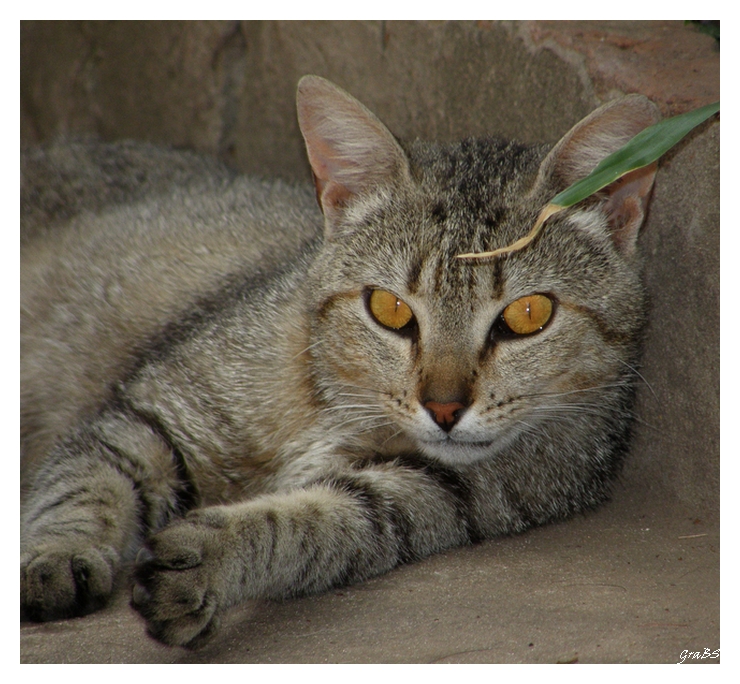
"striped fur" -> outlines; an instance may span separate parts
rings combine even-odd
[[[137,145],[62,144],[27,154],[22,163],[22,470],[21,613],[28,619],[47,620],[85,614],[105,604],[122,564],[137,557],[132,602],[155,637],[168,644],[198,647],[214,634],[224,609],[250,597],[294,597],[370,577],[433,553],[566,517],[604,502],[627,449],[644,306],[635,242],[647,198],[645,181],[561,215],[526,249],[490,263],[462,262],[456,254],[504,246],[526,233],[545,200],[604,153],[652,122],[655,109],[642,97],[608,104],[570,132],[552,151],[489,139],[401,145],[365,107],[325,80],[307,76],[299,85],[298,108],[323,219],[308,188],[240,177],[192,155]],[[540,292],[553,301],[553,318],[534,335],[508,333],[500,316],[510,302]],[[380,287],[407,303],[415,317],[402,331],[379,324],[368,305],[370,291]]]

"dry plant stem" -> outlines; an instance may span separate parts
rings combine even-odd
[[[554,204],[548,204],[541,211],[530,233],[524,237],[505,247],[488,252],[459,254],[456,258],[474,260],[485,260],[523,249],[534,240],[541,230],[548,218],[567,207]]]

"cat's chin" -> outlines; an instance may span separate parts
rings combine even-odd
[[[462,442],[449,439],[432,442],[421,441],[417,443],[420,450],[426,457],[450,465],[457,465],[473,463],[489,458],[497,452],[498,448],[493,441],[483,442]]]

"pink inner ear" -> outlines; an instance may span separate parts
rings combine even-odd
[[[343,160],[337,149],[338,145],[332,141],[315,136],[306,137],[309,157],[312,167],[317,200],[324,214],[330,213],[335,209],[342,207],[350,197],[352,193],[350,189],[336,180],[342,176],[342,172],[352,166],[352,160]]]
[[[331,181],[325,182],[321,181],[317,181],[317,197],[322,210],[325,214],[345,206],[352,194],[346,187],[336,182]]]
[[[334,152],[329,142],[319,139],[312,139],[307,142],[309,157],[312,168],[317,200],[321,209],[324,214],[344,204],[351,194],[347,188],[336,181],[338,163],[332,163]]]
[[[606,189],[608,197],[605,207],[609,217],[612,239],[619,250],[628,255],[634,252],[640,228],[644,220],[657,168],[657,162],[647,167],[633,171],[615,182]]]

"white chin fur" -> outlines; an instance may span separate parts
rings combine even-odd
[[[459,465],[472,463],[486,459],[494,455],[498,449],[493,443],[470,443],[458,442],[449,439],[436,442],[418,442],[418,446],[423,455],[448,465]]]

